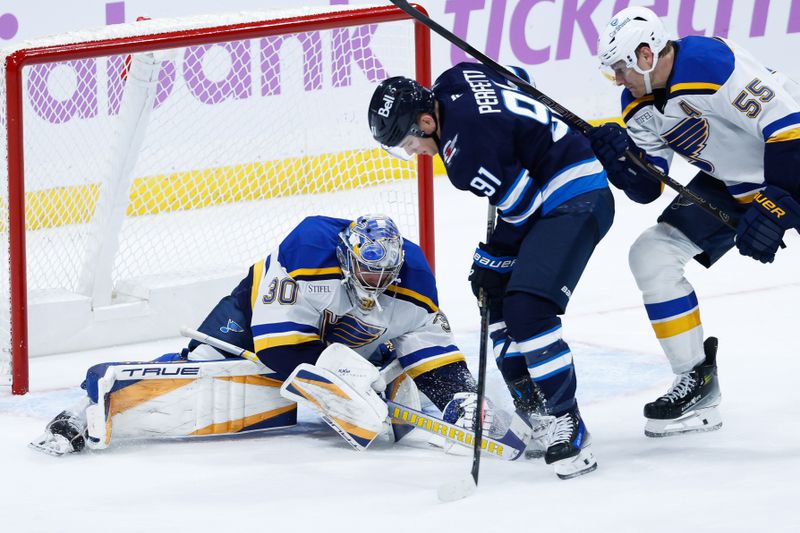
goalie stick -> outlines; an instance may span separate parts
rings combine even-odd
[[[504,78],[520,87],[522,91],[543,104],[559,115],[571,127],[586,135],[593,126],[539,90],[507,68],[501,65],[472,46],[415,8],[406,0],[389,0],[393,4],[426,26],[445,39],[473,57],[483,64],[493,69]],[[737,229],[736,223],[728,213],[711,204],[703,198],[687,188],[652,164],[642,159],[630,150],[626,150],[625,157],[631,164],[644,171],[651,177],[669,187],[733,230]],[[780,246],[785,249],[786,244],[781,241]]]
[[[435,435],[444,437],[466,447],[473,446],[478,447],[491,456],[506,460],[515,460],[521,456],[527,445],[527,439],[518,435],[510,426],[503,436],[496,438],[484,437],[476,442],[472,434],[464,428],[447,422],[437,417],[390,400],[386,400],[389,410],[389,416],[393,420]],[[263,368],[264,372],[273,373],[270,369],[259,360],[256,354],[227,342],[205,334],[187,327],[182,327],[180,331],[181,335],[222,350],[233,355],[240,356],[257,363]],[[352,442],[350,437],[323,415],[322,419],[356,449],[361,448]],[[382,373],[388,383],[399,375],[398,365],[390,365]]]

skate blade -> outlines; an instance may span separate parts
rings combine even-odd
[[[72,452],[72,447],[65,437],[58,435],[44,434],[28,444],[29,448],[52,456],[59,457]]]
[[[553,463],[555,472],[559,479],[564,480],[571,479],[592,472],[597,469],[597,462],[591,450],[588,447],[581,450],[579,455]]]
[[[722,425],[721,415],[717,407],[711,407],[704,409],[699,409],[686,414],[677,419],[664,420],[652,419],[647,419],[647,421],[644,432],[647,437],[657,438],[692,433],[713,431],[719,429]]]

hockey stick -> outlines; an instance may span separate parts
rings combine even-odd
[[[261,366],[265,369],[265,373],[274,373],[274,371],[268,367],[258,358],[256,354],[227,342],[192,329],[187,327],[181,327],[180,330],[181,335],[224,351],[233,355],[245,358]]]
[[[479,291],[478,302],[481,314],[479,358],[479,366],[477,384],[477,402],[478,410],[474,425],[475,431],[473,454],[473,461],[470,476],[442,485],[438,491],[438,496],[441,501],[446,502],[454,501],[468,497],[476,491],[479,477],[480,460],[483,435],[483,421],[484,407],[489,319],[489,307],[485,290],[482,287]],[[490,204],[488,208],[486,226],[486,242],[488,243],[493,233],[496,214],[496,207]]]
[[[441,436],[465,446],[473,445],[473,437],[465,429],[438,418],[393,401],[387,400],[389,415],[395,421],[409,425],[435,435]],[[510,427],[505,434],[497,439],[484,437],[479,445],[488,454],[506,460],[515,460],[521,456],[527,443],[519,438]],[[267,372],[272,373],[271,369],[262,363],[254,353],[224,341],[187,327],[182,327],[180,331],[181,335],[222,350],[233,355],[242,357],[257,363]],[[323,420],[352,445],[358,449],[351,441],[350,437],[323,415]],[[394,377],[385,375],[388,381]]]
[[[490,455],[500,459],[513,460],[520,458],[525,448],[526,444],[509,428],[504,435],[496,439],[483,435],[478,445],[474,437],[474,433],[464,428],[445,421],[437,417],[398,403],[391,400],[386,400],[389,410],[389,415],[392,420],[407,424],[431,434],[439,436],[467,447],[479,445],[483,451]]]
[[[481,63],[490,67],[507,80],[517,85],[527,94],[547,106],[556,113],[571,127],[586,135],[592,127],[591,125],[511,71],[490,58],[424,14],[413,7],[405,0],[389,0],[396,6],[465,52],[471,55]],[[630,150],[626,150],[625,155],[628,161],[641,170],[645,171],[648,175],[669,187],[735,231],[737,227],[729,214],[713,205],[666,174],[653,164],[643,160]],[[785,244],[781,241],[781,247],[785,248]]]

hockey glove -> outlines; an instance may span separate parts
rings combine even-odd
[[[629,150],[644,160],[646,156],[646,152],[638,147],[630,138],[624,129],[615,123],[607,123],[589,130],[586,134],[593,150],[598,159],[606,170],[609,181],[616,187],[623,191],[634,201],[641,203],[649,203],[659,196],[661,192],[661,185],[643,171],[629,163],[625,154]]]
[[[501,256],[497,254],[486,244],[480,243],[473,256],[473,262],[468,279],[471,283],[473,294],[478,298],[480,289],[485,291],[486,297],[491,306],[502,300],[505,290],[516,260],[515,256]]]
[[[738,223],[736,237],[736,245],[739,251],[743,255],[751,257],[763,263],[773,263],[777,251],[786,230],[794,228],[800,228],[800,205],[786,190],[773,186],[768,186],[758,194]]]

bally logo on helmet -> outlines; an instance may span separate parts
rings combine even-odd
[[[378,114],[386,118],[388,118],[394,102],[395,98],[387,94],[383,96],[383,107],[377,110]]]

